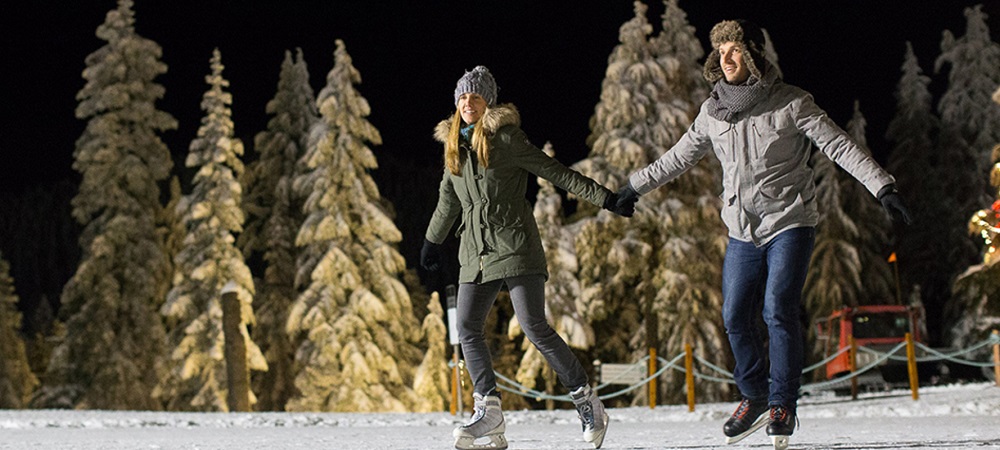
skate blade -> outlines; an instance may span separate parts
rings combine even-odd
[[[591,443],[594,447],[594,449],[600,449],[602,445],[607,431],[609,420],[609,416],[605,413],[603,420],[604,425],[601,431],[591,436],[589,440],[585,436],[585,440]]]
[[[769,418],[767,414],[762,414],[746,431],[738,435],[726,438],[726,444],[733,444],[738,442],[762,428],[769,422]]]
[[[785,450],[788,448],[789,440],[789,436],[779,435],[771,436],[774,450]]]
[[[456,438],[455,444],[455,448],[459,450],[478,450],[482,449],[499,450],[503,450],[508,448],[508,443],[503,434],[493,434],[480,437],[478,443],[476,438],[469,436],[464,436]]]

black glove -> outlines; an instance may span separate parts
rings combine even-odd
[[[626,217],[630,217],[634,214],[635,208],[635,204],[638,200],[640,196],[636,190],[631,187],[630,183],[626,183],[616,194],[617,198],[616,208],[615,212]]]
[[[602,208],[610,211],[618,215],[626,217],[631,217],[634,213],[634,204],[630,204],[620,207],[619,194],[612,192],[607,197],[602,206]]]
[[[440,269],[441,257],[441,244],[437,244],[425,239],[423,246],[420,253],[420,265],[426,270],[433,272]]]
[[[902,199],[897,190],[895,184],[888,184],[879,190],[877,197],[886,212],[895,223],[901,220],[907,225],[912,224],[912,219],[908,210],[903,204]]]

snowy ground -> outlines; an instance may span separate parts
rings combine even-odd
[[[99,449],[103,450],[164,449],[268,449],[277,450],[300,449],[453,449],[450,429],[461,420],[446,413],[410,414],[267,413],[229,414],[28,410],[12,411],[0,411],[0,449]],[[1000,387],[982,383],[920,389],[920,401],[913,401],[908,390],[865,395],[857,401],[831,396],[813,396],[802,399],[799,409],[801,425],[792,438],[791,449],[1000,449]],[[736,445],[724,445],[720,426],[736,404],[699,404],[693,414],[684,406],[612,409],[605,449],[708,449],[771,448],[763,430]],[[508,422],[507,435],[511,449],[586,449],[574,410],[551,411],[509,411],[505,415]]]

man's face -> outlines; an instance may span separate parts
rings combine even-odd
[[[727,83],[732,84],[741,84],[749,78],[750,73],[744,61],[744,55],[742,51],[742,46],[734,42],[725,42],[719,46],[720,60],[720,65],[722,69]]]

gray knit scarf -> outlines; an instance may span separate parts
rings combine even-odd
[[[768,86],[755,76],[750,76],[745,83],[738,85],[731,85],[722,80],[716,82],[710,95],[708,112],[713,118],[732,123],[736,115],[751,108],[766,95]]]

